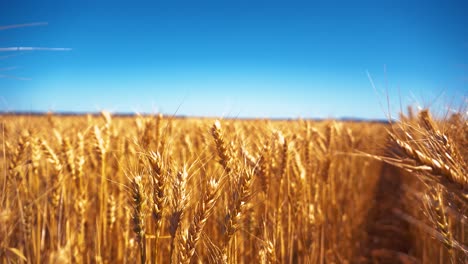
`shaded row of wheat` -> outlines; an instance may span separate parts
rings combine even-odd
[[[160,116],[114,117],[104,111],[101,116],[74,117],[44,116],[2,116],[2,151],[0,182],[0,258],[3,262],[54,263],[351,263],[376,261],[379,251],[369,247],[370,211],[379,206],[374,199],[384,161],[401,168],[401,174],[409,174],[400,185],[406,189],[405,208],[395,208],[387,213],[397,215],[413,225],[411,236],[417,242],[406,254],[429,263],[435,259],[455,262],[465,257],[466,164],[467,124],[460,115],[444,123],[444,130],[424,111],[417,117],[409,117],[392,126],[375,123],[357,123],[297,121],[177,119]]]
[[[422,263],[466,263],[468,259],[468,230],[466,226],[468,219],[468,123],[462,111],[438,122],[432,118],[428,110],[422,110],[415,116],[409,108],[408,116],[401,115],[401,122],[395,124],[390,136],[392,140],[391,152],[393,158],[384,160],[404,170],[401,184],[404,208],[396,208],[392,211],[408,222],[411,226],[410,237],[413,243],[412,254],[418,258]]]

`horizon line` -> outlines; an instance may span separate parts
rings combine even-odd
[[[350,117],[344,116],[336,118],[316,118],[310,117],[306,118],[302,117],[233,117],[211,116],[190,115],[178,114],[168,114],[159,112],[155,113],[143,112],[144,113],[132,112],[110,112],[111,116],[120,117],[131,117],[142,116],[146,117],[151,116],[156,116],[160,114],[164,117],[167,117],[181,119],[188,119],[192,118],[197,119],[213,119],[236,120],[261,120],[284,121],[302,120],[313,121],[322,121],[333,120],[345,122],[354,122],[389,123],[389,120],[381,118],[370,118]],[[89,115],[94,116],[100,116],[103,111],[92,111],[88,112],[84,111],[59,111],[55,112],[51,111],[0,111],[0,116],[42,116],[53,115],[65,117],[68,116],[85,116]]]

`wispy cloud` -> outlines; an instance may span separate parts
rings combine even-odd
[[[7,59],[13,57],[19,56],[24,54],[27,52],[22,52],[18,53],[13,53],[6,55],[0,56],[0,60]]]
[[[8,79],[12,79],[26,81],[31,80],[31,78],[20,77],[11,75],[4,75],[0,74],[0,79],[3,78]]]
[[[22,51],[69,51],[73,49],[69,48],[58,48],[40,47],[1,47],[0,50],[0,52]]]
[[[8,71],[13,70],[19,68],[15,66],[11,66],[11,67],[0,68],[0,71]]]
[[[18,28],[28,27],[39,26],[44,26],[48,24],[47,22],[35,22],[31,23],[17,24],[2,26],[0,26],[0,30],[4,30]]]

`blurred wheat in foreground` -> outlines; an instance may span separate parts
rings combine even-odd
[[[5,115],[1,117],[0,236],[0,259],[2,263],[375,263],[464,263],[468,261],[467,202],[468,125],[464,116],[458,113],[445,120],[434,120],[425,109],[416,115],[402,116],[399,122],[391,124],[324,121],[320,122],[304,121],[180,119],[158,116],[113,117],[105,111],[99,116],[25,116]]]

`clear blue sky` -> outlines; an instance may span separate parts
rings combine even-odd
[[[222,0],[172,1],[14,1],[0,3],[0,26],[36,22],[48,22],[45,26],[12,28],[0,30],[0,47],[46,47],[71,48],[71,51],[50,51],[0,52],[0,111],[97,111],[104,109],[116,112],[160,112],[177,114],[239,117],[342,117],[383,118],[386,110],[385,87],[388,87],[392,110],[398,110],[400,100],[404,105],[416,103],[428,104],[435,98],[445,103],[468,94],[468,4],[464,1],[293,1]],[[377,92],[372,87],[367,70],[375,83]]]

